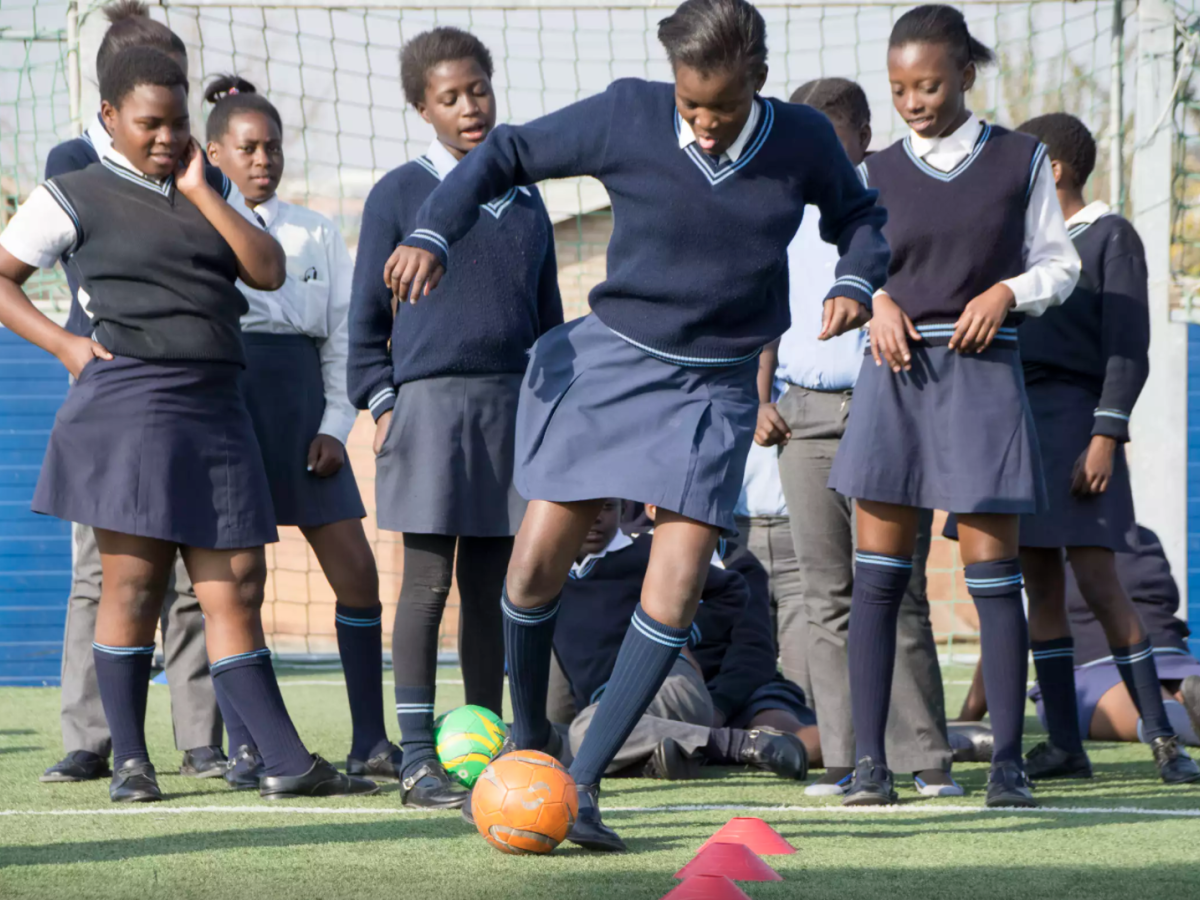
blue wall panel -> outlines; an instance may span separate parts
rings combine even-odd
[[[63,627],[71,573],[71,532],[69,523],[30,512],[30,504],[55,414],[66,394],[67,375],[57,360],[0,327],[0,685],[59,684]]]

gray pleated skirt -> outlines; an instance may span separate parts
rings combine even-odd
[[[259,447],[240,387],[241,367],[225,362],[152,362],[117,356],[112,360],[95,359],[86,366],[57,413],[32,503],[33,511],[93,527],[205,549],[234,549],[255,547],[278,540],[271,497]]]
[[[1096,546],[1119,552],[1130,552],[1127,536],[1131,533],[1135,519],[1130,477],[1123,444],[1118,444],[1114,455],[1112,477],[1104,494],[1076,497],[1070,492],[1075,462],[1088,447],[1099,397],[1086,388],[1052,379],[1039,379],[1026,385],[1041,449],[1049,502],[1048,509],[1040,514],[1022,516],[1020,526],[1020,546],[1048,548]]]
[[[325,478],[307,471],[308,449],[318,432],[325,409],[324,387],[317,345],[311,337],[299,334],[286,335],[243,333],[248,367],[243,374],[243,389],[262,455],[278,525],[316,527],[347,519],[363,518],[366,513],[348,457],[341,470]]]
[[[388,433],[376,461],[376,513],[379,527],[397,532],[485,537],[502,537],[515,535],[527,505],[513,485],[514,445],[518,401],[522,375],[508,374],[430,377],[400,385]]]
[[[652,504],[736,534],[734,511],[757,418],[757,358],[731,367],[686,367],[651,356],[615,334],[593,314],[551,329],[534,345],[521,393],[517,424],[515,485],[525,498],[564,502],[612,497]]]
[[[961,513],[1031,514],[1046,509],[1046,492],[1036,431],[1025,390],[1019,354],[1015,346],[994,344],[981,354],[961,354],[944,346],[913,345],[911,372],[895,375],[886,365],[877,367],[868,352],[856,384],[847,427],[831,471],[829,486],[852,498]]]

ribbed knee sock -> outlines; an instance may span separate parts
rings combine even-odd
[[[559,600],[534,609],[524,609],[511,603],[506,590],[502,592],[501,602],[504,615],[504,634],[509,677],[509,688],[513,711],[512,739],[519,749],[541,749],[549,742],[551,726],[546,713],[553,637]]]
[[[1150,640],[1147,638],[1138,643],[1127,647],[1112,647],[1113,657],[1123,680],[1141,716],[1144,740],[1148,743],[1159,737],[1168,737],[1175,733],[1167,715],[1161,691],[1161,686]]]
[[[226,657],[211,663],[210,668],[214,682],[220,680],[222,688],[251,734],[253,743],[262,755],[266,776],[296,776],[307,772],[313,765],[313,758],[299,737],[286,709],[271,662],[270,649],[263,648],[258,650]]]
[[[383,751],[388,743],[383,710],[382,665],[382,606],[378,604],[369,608],[356,608],[337,604],[335,611],[335,624],[341,661],[344,673],[352,721],[352,741],[350,757],[360,760],[366,760]]]
[[[1029,646],[1027,624],[1021,598],[1022,578],[1018,559],[1011,559],[970,564],[965,567],[966,584],[977,608],[980,622],[982,665],[986,697],[994,738],[993,762],[1021,762]]]
[[[111,646],[93,642],[93,653],[101,701],[111,734],[114,771],[127,761],[149,761],[144,729],[150,675],[155,645],[132,647]]]

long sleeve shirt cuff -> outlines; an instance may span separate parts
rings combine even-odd
[[[327,402],[326,407],[317,433],[331,436],[344,445],[348,443],[348,438],[357,418],[357,411],[352,409],[335,408]]]

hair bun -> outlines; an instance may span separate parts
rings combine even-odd
[[[211,104],[215,104],[228,97],[244,94],[257,94],[256,88],[253,84],[234,74],[219,75],[207,85],[204,94],[205,101]]]

